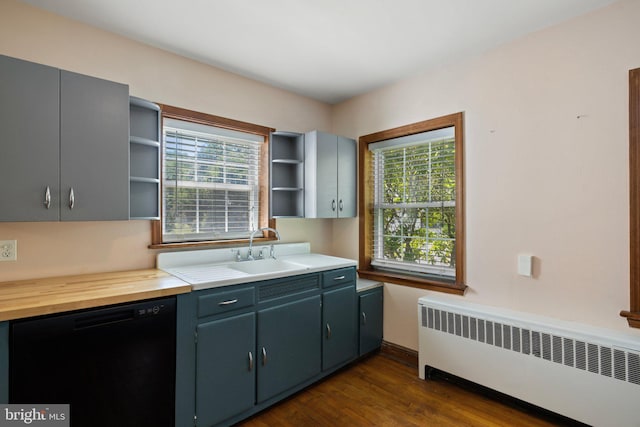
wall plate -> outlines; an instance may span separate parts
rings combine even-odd
[[[17,261],[17,240],[0,240],[0,261]]]
[[[533,257],[530,255],[518,255],[518,266],[517,264],[518,274],[521,276],[528,277],[532,277],[532,267]]]

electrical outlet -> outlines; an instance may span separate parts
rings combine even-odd
[[[0,261],[17,261],[17,240],[2,240],[0,243]]]

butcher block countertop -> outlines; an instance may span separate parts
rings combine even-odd
[[[0,282],[0,321],[10,320],[108,305],[174,295],[191,292],[191,285],[159,269],[140,270],[77,275],[38,279]]]

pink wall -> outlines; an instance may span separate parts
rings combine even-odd
[[[0,54],[7,55],[129,84],[131,94],[155,101],[285,130],[305,132],[311,129],[330,129],[330,106],[260,83],[66,19],[13,0],[3,0],[0,4]],[[156,251],[147,249],[150,239],[149,221],[125,222],[53,223],[0,223],[0,240],[18,239],[18,261],[0,263],[0,281],[83,273],[146,268],[155,266]],[[298,241],[307,238],[316,252],[328,252],[330,240],[323,239],[330,224],[321,221],[304,224],[294,220],[278,222],[283,241]]]
[[[628,150],[627,71],[640,66],[639,31],[640,1],[622,1],[607,8],[539,32],[476,57],[422,74],[332,107],[44,12],[13,0],[4,0],[0,6],[0,53],[127,83],[135,96],[286,130],[301,131],[320,128],[353,137],[463,110],[466,122],[467,234],[467,300],[625,330],[627,324],[617,313],[628,306]],[[18,239],[18,262],[0,264],[0,281],[90,272],[153,267],[156,252],[146,249],[150,239],[148,221],[82,223],[0,223],[0,239]],[[311,241],[313,250],[357,259],[358,219],[334,220],[282,220],[277,224],[286,241]],[[417,350],[417,299],[424,291],[391,285],[385,288],[385,340]],[[516,256],[521,253],[532,253],[538,260],[538,275],[531,280],[516,275]]]
[[[629,309],[628,142],[628,70],[640,66],[640,1],[621,1],[601,10],[533,34],[463,62],[449,64],[342,103],[333,109],[334,132],[349,135],[362,135],[460,111],[465,113],[467,233],[467,300],[613,328],[628,330],[625,320],[617,315],[621,309]],[[426,292],[397,286],[386,287],[384,339],[417,350],[417,298]],[[346,256],[357,257],[357,221],[334,226],[334,247]],[[526,278],[516,275],[517,254],[533,254],[536,258],[536,278]]]

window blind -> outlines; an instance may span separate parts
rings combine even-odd
[[[259,203],[259,171],[261,144],[265,142],[262,136],[171,119],[166,119],[163,128],[163,240],[167,242],[245,238],[258,227]]]
[[[368,145],[373,157],[372,178],[374,183],[373,224],[373,258],[371,264],[377,268],[432,275],[447,279],[455,279],[455,242],[456,196],[455,145],[454,126],[432,131],[376,142]]]

